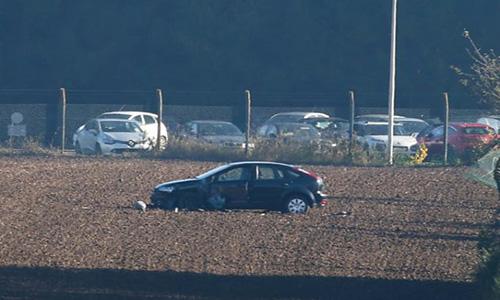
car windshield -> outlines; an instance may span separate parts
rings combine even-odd
[[[463,130],[464,134],[476,134],[483,135],[492,133],[486,128],[482,127],[464,127]]]
[[[114,121],[101,121],[100,123],[102,131],[105,132],[118,132],[127,133],[136,132],[138,133],[143,132],[142,131],[138,125],[134,122]]]
[[[414,121],[397,121],[402,125],[403,131],[404,131],[406,135],[410,135],[414,133],[418,133],[425,129],[428,125],[424,122]]]
[[[384,124],[379,124],[381,125],[368,125],[364,126],[362,131],[364,136],[365,135],[374,135],[387,136],[388,134],[388,125]],[[395,136],[399,136],[406,135],[401,125],[394,125],[394,134]]]
[[[286,125],[279,128],[280,136],[285,137],[297,137],[312,138],[316,138],[320,136],[320,134],[315,128],[310,125],[304,125],[296,124],[298,125],[291,124],[290,125]]]
[[[126,114],[116,114],[110,113],[108,114],[104,113],[106,114],[101,114],[98,118],[104,119],[102,118],[117,119],[121,119],[126,120],[130,118],[130,115]]]
[[[347,122],[342,121],[322,120],[313,120],[315,121],[307,122],[313,126],[317,129],[321,131],[325,130],[332,131],[345,131],[349,130],[349,123]]]
[[[211,124],[200,124],[199,127],[199,134],[203,136],[241,136],[242,132],[234,125],[226,123],[213,123]]]

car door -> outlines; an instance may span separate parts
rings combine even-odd
[[[252,176],[251,172],[253,168],[249,166],[237,166],[232,168],[225,170],[220,173],[215,175],[209,189],[209,197],[214,196],[222,196],[225,200],[225,206],[228,208],[243,208],[248,207],[248,188],[249,182]]]
[[[149,136],[151,136],[155,138],[156,140],[158,128],[156,119],[153,117],[149,115],[142,115],[144,120],[144,124],[143,129],[147,134]]]
[[[83,152],[92,152],[95,150],[95,146],[97,139],[97,134],[99,133],[99,129],[98,122],[95,120],[91,120],[85,125],[83,130],[79,133],[78,140],[78,141]]]
[[[131,118],[129,118],[129,120],[137,122],[137,123],[142,130],[145,131],[147,137],[150,137],[151,135],[151,133],[146,130],[146,128],[142,114],[137,114],[139,115],[136,115]]]
[[[282,197],[285,191],[288,189],[289,185],[288,181],[285,175],[285,171],[281,168],[277,166],[261,165],[257,165],[254,179],[251,182],[249,186],[249,201],[252,207],[259,208],[272,208],[281,205]]]

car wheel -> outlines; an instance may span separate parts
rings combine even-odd
[[[160,149],[163,150],[166,148],[167,142],[167,138],[165,136],[161,136],[160,139]]]
[[[81,146],[80,146],[79,142],[76,142],[75,147],[75,153],[78,154],[82,154]]]
[[[226,200],[225,197],[219,194],[214,194],[209,197],[208,197],[207,201],[211,208],[218,210],[220,210],[224,209],[226,204]]]
[[[290,197],[285,201],[284,213],[288,213],[299,214],[304,214],[307,212],[308,208],[308,204],[304,196],[298,195],[294,195]]]
[[[97,156],[101,156],[102,154],[102,150],[99,143],[96,143],[95,148],[95,155]]]

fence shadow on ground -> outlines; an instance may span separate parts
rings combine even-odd
[[[382,299],[386,300],[397,299],[474,299],[474,285],[470,283],[458,282],[426,281],[396,280],[340,277],[284,276],[233,276],[166,271],[162,272],[137,271],[102,269],[74,269],[11,267],[2,267],[0,271],[0,299],[354,299]]]

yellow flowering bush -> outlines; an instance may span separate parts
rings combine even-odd
[[[425,145],[424,143],[421,143],[419,148],[415,154],[416,155],[411,156],[412,163],[415,164],[422,164],[423,162],[426,158],[428,154],[428,149]]]

